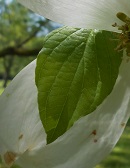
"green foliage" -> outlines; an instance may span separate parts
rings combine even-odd
[[[14,62],[14,64],[10,72],[10,75],[14,77],[15,75],[19,73],[19,71],[20,71],[31,62],[34,60],[34,57],[29,57],[25,59],[21,58],[23,57],[18,57],[16,55],[13,64]]]
[[[0,96],[2,94],[3,90],[4,90],[2,86],[3,84],[3,83],[0,79]]]
[[[23,40],[31,35],[34,30],[40,26],[35,18],[37,19],[37,17],[30,11],[14,1],[10,1],[12,2],[7,4],[6,1],[2,0],[0,2],[1,9],[0,12],[0,49],[4,48],[8,46],[16,46],[20,44]],[[31,43],[32,45],[34,44],[32,43]],[[40,20],[41,22],[41,19]],[[39,44],[40,46],[40,43]]]
[[[40,17],[21,5],[15,0],[7,1],[9,0],[0,0],[0,79],[4,79],[5,83],[10,79],[11,79],[25,66],[33,60],[35,59],[38,52],[43,46],[43,41],[45,34],[50,28],[55,29],[53,28],[55,27],[51,26],[51,22],[44,18]],[[21,55],[16,53],[19,53],[17,52],[13,52],[15,51],[20,51]],[[33,56],[29,53],[33,53],[34,52]],[[25,52],[27,51],[32,51],[30,52]],[[21,54],[25,53],[25,55]]]
[[[93,112],[96,108],[105,98],[112,90],[118,75],[118,69],[120,65],[122,53],[119,54],[113,50],[116,46],[116,42],[109,40],[113,37],[112,33],[104,31],[97,31],[82,29],[71,28],[67,27],[62,28],[54,31],[47,36],[44,41],[44,46],[38,57],[36,72],[36,84],[38,88],[38,100],[40,115],[42,122],[47,134],[47,142],[50,143],[52,142],[69,129],[74,123],[77,120],[81,117]]]

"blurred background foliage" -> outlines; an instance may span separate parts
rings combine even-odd
[[[60,27],[60,25],[33,13],[19,4],[14,0],[0,0],[0,95],[4,89],[7,85],[14,77],[18,72],[30,62],[35,59],[38,53],[43,46],[43,42],[45,35],[56,28]],[[110,155],[95,168],[130,168],[130,121],[129,121],[123,134],[120,140]],[[0,163],[0,168],[5,168],[5,166]],[[18,166],[13,166],[13,168],[18,168]]]
[[[10,80],[24,67],[30,62],[34,59],[35,59],[38,53],[41,49],[43,46],[43,42],[45,35],[54,29],[58,28],[60,26],[59,25],[40,16],[35,14],[22,6],[19,4],[14,0],[0,0],[0,79],[3,83],[2,86],[6,87],[8,80]]]

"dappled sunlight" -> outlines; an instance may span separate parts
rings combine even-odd
[[[114,154],[116,155],[129,154],[130,154],[130,152],[129,148],[125,149],[122,148],[124,147],[115,147],[115,149],[113,151]]]
[[[2,81],[0,81],[0,95],[1,95],[4,89],[3,89],[2,85],[3,85]]]

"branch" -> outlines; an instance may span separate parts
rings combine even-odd
[[[40,28],[37,29],[28,37],[19,44],[17,46],[18,48],[22,46],[32,39],[34,37],[35,37],[38,32],[39,32]]]
[[[16,55],[18,56],[21,57],[36,56],[39,52],[41,49],[42,48],[30,49],[18,48],[12,47],[8,47],[0,51],[0,58],[2,58],[8,55],[8,56],[11,55],[9,56]]]
[[[22,46],[33,38],[36,37],[37,33],[41,30],[42,27],[46,25],[49,21],[47,18],[46,21],[42,22],[44,21],[39,22],[40,26],[39,24],[39,27],[34,30],[31,35],[24,40],[19,44],[18,43],[17,47],[22,47]]]

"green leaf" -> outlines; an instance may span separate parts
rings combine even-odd
[[[67,131],[74,123],[77,120],[81,117],[93,112],[102,101],[109,95],[112,90],[118,75],[118,71],[121,61],[122,53],[117,53],[114,49],[117,45],[113,39],[113,35],[111,32],[103,31],[92,30],[64,27],[54,31],[47,36],[44,41],[44,46],[38,56],[37,62],[36,73],[36,83],[38,90],[38,101],[41,120],[47,134],[47,144],[52,142]]]

